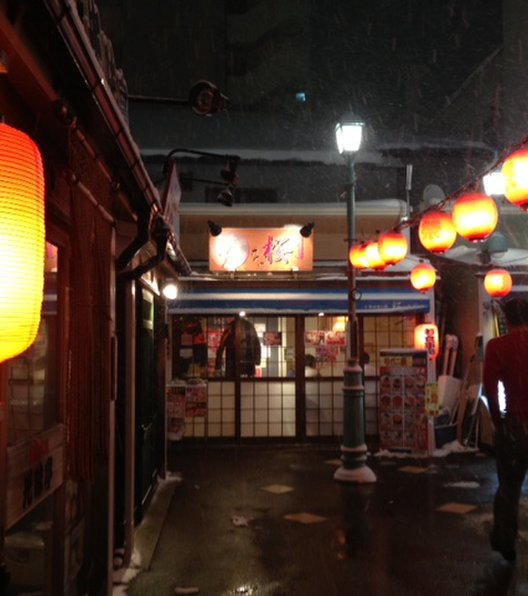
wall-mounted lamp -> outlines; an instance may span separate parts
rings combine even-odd
[[[225,206],[231,207],[233,203],[233,196],[232,192],[229,187],[225,187],[227,188],[221,190],[218,194],[217,197],[217,201],[224,205]]]
[[[219,171],[222,182],[200,178],[197,178],[192,175],[188,176],[182,175],[181,180],[182,186],[189,188],[189,184],[193,182],[198,182],[211,184],[219,186],[224,185],[216,197],[217,201],[226,206],[231,207],[233,203],[233,189],[238,185],[238,177],[237,170],[240,159],[239,155],[221,154],[206,151],[181,148],[177,148],[170,151],[165,159],[164,172],[166,174],[168,170],[168,165],[177,153],[185,153],[199,156],[225,160],[227,165]]]
[[[45,237],[45,208],[43,163],[38,147],[26,134],[0,122],[0,251],[2,267],[0,277],[0,362],[16,356],[30,347],[37,335],[40,321],[44,282]]]
[[[193,85],[189,94],[189,104],[194,112],[199,115],[205,116],[209,116],[220,111],[225,111],[229,108],[230,104],[229,98],[222,94],[214,84],[206,80],[200,80]]]
[[[301,235],[305,238],[307,238],[311,236],[313,230],[315,225],[313,221],[309,223],[305,224],[299,231]]]
[[[178,295],[178,287],[174,280],[167,280],[162,287],[162,295],[168,300],[175,300]]]
[[[213,237],[219,236],[222,232],[222,227],[219,225],[210,220],[208,220],[208,224],[210,233]]]
[[[160,97],[137,95],[129,95],[127,100],[137,102],[156,103],[185,106],[190,106],[193,111],[198,115],[208,117],[220,111],[225,111],[229,108],[231,103],[229,98],[224,95],[214,84],[206,80],[199,80],[191,87],[188,98]]]

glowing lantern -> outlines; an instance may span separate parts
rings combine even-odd
[[[414,346],[418,349],[424,349],[428,352],[428,356],[431,361],[439,355],[439,337],[437,324],[429,323],[425,324],[418,325],[415,327],[414,338]]]
[[[436,279],[436,272],[433,266],[423,262],[421,262],[411,270],[410,281],[414,288],[421,292],[426,292],[434,286]]]
[[[504,193],[508,201],[524,210],[528,210],[528,149],[522,149],[510,155],[505,161],[501,171],[505,186]]]
[[[404,259],[408,251],[408,242],[404,235],[398,232],[388,232],[381,235],[378,240],[378,247],[380,256],[386,265],[395,265]]]
[[[451,248],[455,241],[457,236],[456,230],[449,214],[441,211],[429,211],[423,215],[420,221],[418,231],[420,241],[427,250],[434,254],[441,254]]]
[[[18,355],[27,349],[35,340],[39,326],[43,295],[45,244],[44,198],[44,179],[42,159],[38,148],[28,136],[4,123],[0,123],[0,261],[1,265],[0,284],[0,362]]]
[[[364,248],[364,252],[366,261],[369,268],[376,270],[382,270],[386,268],[386,264],[380,255],[378,242],[367,242]]]
[[[498,210],[494,200],[487,195],[480,193],[470,193],[459,198],[455,203],[453,207],[452,219],[456,230],[461,236],[470,242],[479,242],[489,237],[495,230],[498,220]]]
[[[357,269],[366,269],[368,266],[364,250],[366,244],[360,244],[358,245],[353,245],[350,249],[349,254],[349,258],[351,265]]]
[[[494,298],[500,298],[510,294],[512,287],[512,278],[508,271],[496,268],[498,269],[493,269],[487,272],[484,279],[484,288],[489,295]]]

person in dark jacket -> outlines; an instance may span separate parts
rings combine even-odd
[[[519,497],[528,466],[528,300],[521,298],[512,298],[504,304],[503,309],[508,329],[508,334],[488,340],[485,352],[483,370],[483,388],[489,404],[490,413],[494,427],[496,458],[499,486],[494,499],[494,520],[490,538],[492,549],[499,551],[506,560],[513,562],[517,556],[515,548],[517,536]],[[504,385],[505,411],[501,412],[499,402],[499,381]]]
[[[239,356],[240,374],[242,376],[255,377],[256,366],[260,365],[261,357],[261,348],[259,339],[256,330],[252,323],[243,317],[234,317],[224,330],[217,350],[215,362],[215,368],[218,372],[222,367],[222,359],[225,351],[225,376],[228,378],[234,378],[236,369],[235,360],[238,352]]]

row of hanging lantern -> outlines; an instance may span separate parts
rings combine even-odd
[[[472,243],[479,243],[489,238],[496,228],[499,216],[498,208],[493,198],[481,192],[472,192],[461,196],[455,201],[451,214],[438,209],[427,211],[421,217],[418,228],[418,237],[424,248],[435,255],[442,255],[452,247],[458,235]],[[408,243],[406,237],[399,231],[389,231],[379,236],[378,240],[353,245],[350,250],[349,257],[351,264],[358,269],[371,269],[380,271],[401,261],[408,255]],[[504,183],[504,195],[508,201],[528,212],[528,149],[520,149],[509,156],[504,162],[501,171]],[[497,298],[506,296],[512,290],[512,278],[508,271],[497,268],[488,271],[484,279],[484,287],[490,296]],[[421,261],[411,272],[410,281],[414,288],[425,293],[434,286],[436,279],[436,272],[433,266]]]

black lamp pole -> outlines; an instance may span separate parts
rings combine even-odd
[[[339,150],[347,156],[350,177],[347,195],[347,220],[348,240],[347,244],[348,312],[348,358],[344,370],[343,399],[344,416],[343,425],[343,439],[341,447],[341,465],[334,474],[334,479],[339,482],[355,484],[372,483],[377,481],[373,471],[366,465],[367,453],[364,428],[364,396],[363,373],[359,360],[359,336],[356,310],[358,297],[355,270],[349,259],[350,250],[355,243],[355,217],[356,185],[355,157],[360,145],[363,123],[354,118],[349,118],[336,126],[336,137]]]

